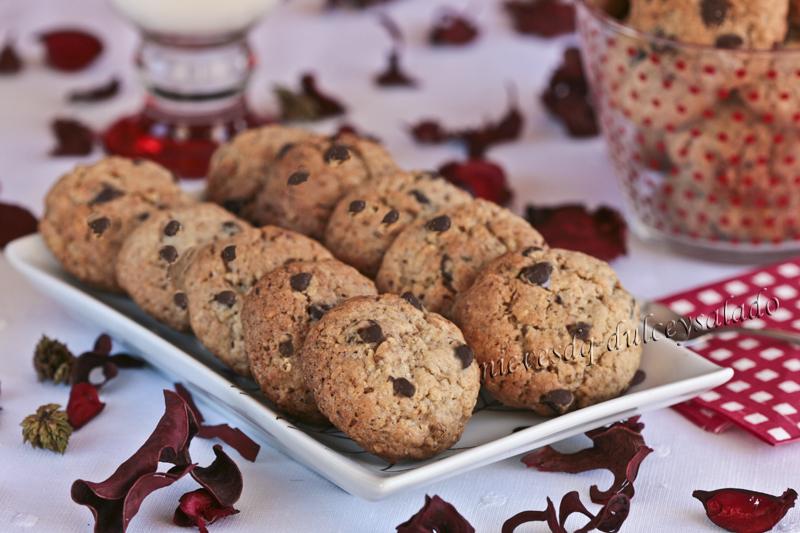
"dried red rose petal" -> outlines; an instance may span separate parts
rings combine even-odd
[[[513,195],[502,167],[493,162],[482,159],[470,159],[463,162],[452,161],[441,166],[438,172],[449,181],[459,187],[469,192],[474,196],[492,201],[500,205],[509,205]]]
[[[95,36],[85,31],[77,29],[61,29],[44,33],[39,36],[46,49],[46,61],[49,66],[55,69],[68,72],[78,71],[87,67],[103,52],[103,43]]]
[[[201,533],[207,533],[207,526],[222,518],[239,513],[239,511],[231,506],[221,506],[207,490],[202,488],[191,492],[186,493],[179,499],[179,505],[174,514],[173,519],[174,524],[181,527],[189,527],[196,526]]]
[[[744,489],[730,488],[725,488],[712,491],[695,490],[692,495],[703,504],[709,519],[718,526],[729,531],[740,533],[759,533],[770,531],[785,515],[794,505],[797,498],[797,492],[791,488],[786,490],[781,496],[776,496]]]
[[[445,11],[439,15],[431,29],[429,35],[429,42],[434,45],[439,46],[445,45],[462,46],[474,41],[479,36],[479,31],[476,25],[468,18],[462,14],[451,11]]]
[[[375,83],[380,86],[397,86],[414,87],[417,83],[415,79],[404,72],[400,64],[400,58],[398,50],[392,50],[388,56],[388,63],[384,71],[379,74],[375,77]]]
[[[407,521],[396,527],[397,533],[430,533],[435,531],[445,533],[474,533],[475,529],[468,522],[452,505],[436,495],[432,497],[426,495],[424,506]]]
[[[551,247],[579,251],[606,261],[610,261],[627,253],[626,237],[627,227],[623,217],[613,208],[602,206],[591,212],[584,206],[579,204],[564,204],[557,206],[540,207],[529,205],[526,209],[526,218],[542,235]]]
[[[70,425],[76,430],[82,427],[98,415],[105,408],[105,403],[100,401],[97,389],[89,383],[83,382],[74,384],[71,388],[68,404],[66,410]]]
[[[521,459],[527,466],[545,472],[578,473],[598,469],[607,469],[613,474],[614,480],[610,488],[603,492],[594,484],[590,489],[591,501],[595,503],[607,503],[617,494],[625,494],[629,499],[634,496],[633,483],[637,476],[640,464],[653,450],[647,447],[641,434],[643,424],[638,422],[638,416],[627,421],[615,423],[610,426],[593,430],[586,433],[593,443],[591,447],[572,454],[564,454],[548,446],[526,455]]]
[[[207,425],[204,424],[204,417],[197,407],[190,392],[184,386],[179,383],[175,383],[174,386],[177,393],[188,405],[198,422],[199,426],[197,436],[201,438],[208,439],[216,438],[224,442],[233,448],[244,458],[249,461],[254,462],[257,457],[260,450],[260,445],[254,441],[238,428],[233,428],[227,424]]]
[[[568,533],[564,526],[572,514],[579,513],[589,518],[588,522],[574,533],[585,533],[596,530],[608,533],[616,533],[620,530],[629,513],[630,507],[630,500],[625,494],[615,494],[595,515],[588,511],[581,501],[577,491],[568,492],[562,499],[559,508],[558,515],[551,499],[547,497],[547,508],[543,511],[524,511],[508,519],[503,525],[501,533],[513,533],[517,527],[523,524],[533,522],[546,522],[552,533]]]
[[[16,74],[23,70],[24,65],[11,41],[5,43],[0,51],[0,75],[7,75]]]
[[[77,480],[72,484],[71,493],[73,501],[90,508],[95,519],[95,532],[125,531],[130,521],[135,515],[145,497],[155,490],[169,485],[193,469],[188,449],[189,444],[197,429],[197,422],[185,401],[172,391],[164,390],[165,412],[151,435],[133,455],[119,466],[109,478],[101,482]],[[176,465],[165,473],[156,472],[160,461]]]
[[[90,103],[103,101],[112,98],[118,94],[120,89],[121,84],[118,78],[114,78],[101,85],[82,90],[73,91],[67,96],[68,101],[75,103]]]
[[[216,458],[209,467],[195,467],[190,474],[203,488],[183,495],[173,517],[173,522],[177,525],[186,527],[197,526],[201,532],[206,530],[206,525],[211,524],[216,520],[239,512],[233,506],[242,494],[243,482],[240,470],[218,444],[213,447]]]
[[[577,138],[592,137],[599,134],[599,128],[591,97],[588,83],[584,72],[579,49],[575,48],[568,48],[564,53],[563,62],[554,72],[545,91],[541,94],[541,101],[552,115],[563,123],[569,135]]]
[[[575,32],[575,12],[574,5],[558,0],[515,0],[505,2],[505,7],[512,19],[515,30],[520,33],[529,34],[545,37],[553,37],[564,34]]]
[[[442,126],[438,121],[430,119],[423,120],[412,126],[410,131],[415,140],[423,144],[436,144],[448,141],[453,141],[461,143],[466,147],[468,154],[471,158],[482,158],[486,151],[494,145],[518,139],[522,131],[524,119],[516,101],[516,97],[512,93],[507,111],[498,121],[488,122],[479,127],[456,130],[451,130]]]
[[[56,140],[56,146],[50,151],[50,155],[55,156],[81,156],[90,154],[94,148],[95,140],[94,134],[90,128],[77,120],[73,119],[65,119],[55,119],[51,124],[51,130]]]
[[[38,222],[31,212],[22,206],[0,202],[0,249],[4,248],[8,243],[20,237],[37,232]]]
[[[311,121],[324,119],[343,114],[346,110],[345,106],[336,99],[323,93],[318,89],[316,79],[313,74],[307,73],[301,76],[301,89],[297,92],[279,86],[274,89],[279,101],[281,109],[280,113],[283,121]]]

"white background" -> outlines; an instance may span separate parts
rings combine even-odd
[[[253,100],[261,110],[274,109],[270,89],[274,82],[293,84],[304,70],[316,70],[322,87],[346,101],[352,111],[347,120],[382,138],[405,167],[432,167],[461,154],[453,147],[419,148],[406,135],[405,126],[421,117],[441,117],[451,125],[469,125],[504,112],[509,81],[516,85],[527,120],[523,139],[490,152],[510,172],[519,208],[525,202],[553,203],[571,201],[619,205],[618,191],[601,140],[571,141],[544,114],[537,97],[568,39],[544,40],[517,36],[510,28],[498,2],[486,0],[458,1],[400,0],[389,10],[406,34],[405,66],[422,83],[419,89],[378,90],[371,83],[372,76],[383,67],[390,41],[377,23],[375,12],[322,14],[318,1],[285,4],[255,30],[252,41],[261,61],[251,89]],[[22,445],[18,422],[42,403],[67,401],[67,388],[37,383],[30,361],[32,350],[42,332],[61,339],[77,352],[88,348],[103,326],[77,323],[45,297],[36,293],[0,259],[0,471],[0,531],[73,531],[90,529],[90,511],[70,501],[69,488],[74,479],[103,480],[145,440],[163,411],[161,390],[172,383],[151,370],[125,371],[101,393],[108,406],[99,418],[75,434],[64,457]],[[29,64],[23,75],[0,78],[0,200],[22,203],[40,215],[42,197],[53,180],[77,161],[47,157],[51,144],[47,123],[56,116],[77,116],[99,129],[121,113],[135,110],[141,96],[131,62],[137,35],[101,1],[1,0],[0,5],[0,37],[13,32]],[[601,471],[578,475],[536,473],[514,458],[383,502],[360,501],[268,447],[263,449],[255,465],[238,459],[246,483],[238,515],[211,526],[212,531],[361,532],[391,531],[421,507],[425,493],[437,494],[454,504],[480,532],[499,530],[504,520],[521,510],[544,509],[547,495],[557,502],[566,491],[578,490],[587,503],[589,485],[610,483],[610,475]],[[738,486],[779,494],[790,485],[799,488],[800,455],[795,444],[774,449],[737,429],[718,437],[704,432],[668,409],[644,416],[646,440],[656,451],[643,463],[631,514],[624,531],[702,531],[711,527],[691,490]],[[627,288],[643,297],[655,297],[737,273],[746,267],[708,263],[671,255],[662,249],[631,239],[629,256],[613,263]],[[35,36],[39,30],[66,25],[84,26],[105,37],[108,51],[90,70],[70,75],[57,74],[41,66]],[[461,49],[431,49],[425,41],[426,28],[442,5],[459,6],[471,12],[484,33],[474,46]],[[189,477],[148,497],[130,531],[176,531],[169,520],[181,494],[195,488]],[[107,103],[78,106],[65,103],[65,92],[105,82],[113,73],[124,78],[124,93]],[[192,446],[193,458],[202,464],[211,460],[211,442],[196,439]],[[794,510],[785,519],[781,531],[800,531],[800,512]],[[529,526],[519,531],[543,531],[543,526]],[[319,125],[330,132],[335,123]]]

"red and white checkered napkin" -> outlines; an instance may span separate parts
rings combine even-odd
[[[771,444],[776,445],[800,440],[800,346],[737,332],[727,332],[712,336],[689,346],[692,350],[718,364],[733,368],[735,373],[730,382],[675,407],[684,416],[706,430],[718,433],[736,424]],[[719,314],[721,321],[727,308],[729,320],[739,318],[740,312],[732,310],[744,303],[749,310],[741,324],[752,328],[768,327],[800,332],[800,258],[794,260],[759,269],[746,274],[661,299],[679,314],[695,317]],[[761,317],[750,318],[749,308],[759,294]],[[767,300],[777,298],[780,307],[768,313]]]

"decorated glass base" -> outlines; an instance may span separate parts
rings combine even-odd
[[[219,144],[227,141],[239,132],[262,122],[248,108],[243,94],[254,64],[254,59],[243,32],[209,37],[170,36],[145,32],[135,60],[148,93],[144,108],[139,113],[116,120],[101,136],[107,153],[128,157],[152,159],[184,178],[201,178],[206,175],[211,155]]]

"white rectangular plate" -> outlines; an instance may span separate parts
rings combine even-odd
[[[133,351],[174,380],[185,383],[208,405],[235,415],[241,425],[257,431],[272,445],[320,474],[349,493],[371,500],[381,499],[403,490],[424,485],[495,462],[642,412],[675,404],[726,382],[732,375],[732,370],[720,367],[684,348],[664,340],[646,345],[642,365],[647,379],[623,396],[552,419],[541,418],[529,412],[504,408],[482,398],[460,441],[451,449],[427,461],[391,465],[363,451],[338,431],[301,427],[282,417],[262,398],[253,382],[239,378],[223,367],[191,336],[172,331],[145,315],[127,298],[89,290],[65,273],[47,249],[38,234],[15,240],[6,247],[5,254],[10,263],[44,294],[78,317],[97,325],[117,339],[125,341]]]

